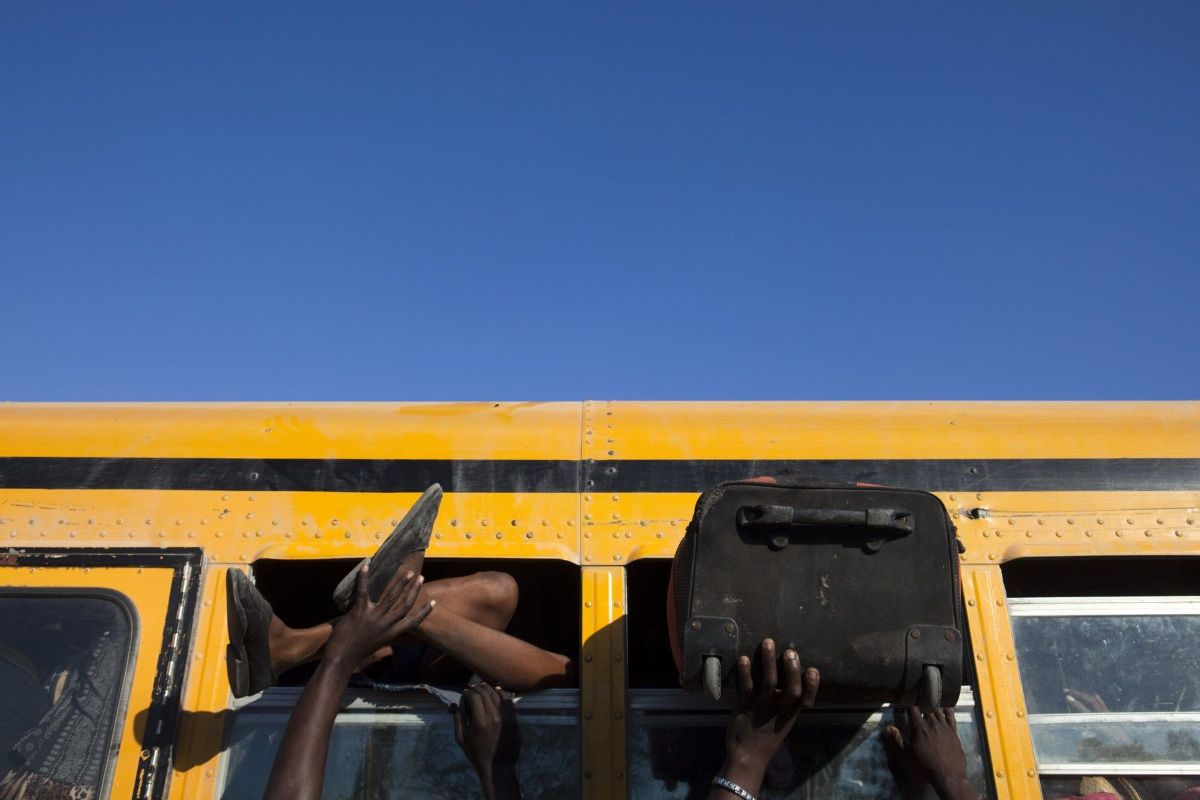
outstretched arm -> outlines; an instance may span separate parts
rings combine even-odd
[[[351,611],[337,623],[325,648],[325,653],[315,673],[306,686],[288,723],[264,795],[264,800],[320,800],[331,731],[341,696],[356,665],[376,650],[417,626],[431,611],[434,602],[413,609],[423,579],[411,572],[395,575],[375,604],[369,598],[366,564],[357,576],[357,601]]]
[[[708,796],[710,800],[729,800],[738,794],[728,783],[755,797],[758,793],[768,764],[783,744],[802,709],[813,707],[821,677],[815,668],[802,669],[798,654],[789,648],[782,656],[782,685],[780,685],[780,670],[773,640],[765,639],[761,644],[761,674],[756,685],[748,656],[742,656],[736,664],[739,694],[726,733],[726,757]]]
[[[455,738],[478,775],[486,800],[519,800],[521,793],[516,772],[516,765],[520,749],[520,741],[512,695],[484,683],[468,686],[464,692],[459,705],[454,712]]]

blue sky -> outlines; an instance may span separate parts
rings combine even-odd
[[[599,4],[6,4],[0,7],[0,331],[4,360],[0,400],[897,399],[1200,399],[1200,51],[1198,3],[804,4],[697,3]]]

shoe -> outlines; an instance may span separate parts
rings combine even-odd
[[[422,552],[427,548],[443,494],[440,484],[434,484],[425,491],[379,548],[370,560],[368,588],[371,601],[377,601],[384,589],[407,558],[414,553]],[[341,580],[333,594],[333,600],[341,611],[347,612],[355,602],[356,575],[367,559],[363,560]],[[414,564],[409,564],[409,568],[419,572],[423,558]]]
[[[227,620],[230,642],[227,649],[226,660],[230,686],[234,696],[238,698],[256,694],[275,684],[277,677],[272,667],[268,633],[273,611],[270,605],[245,574],[241,570],[231,568],[226,572]]]

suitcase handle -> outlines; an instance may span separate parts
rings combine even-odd
[[[736,517],[738,527],[758,529],[785,526],[809,526],[859,528],[878,531],[886,535],[867,541],[865,547],[872,552],[878,551],[884,541],[909,535],[914,531],[914,518],[911,512],[899,509],[876,508],[858,509],[801,508],[773,505],[739,506]],[[771,540],[771,546],[775,549],[780,549],[788,543],[787,537],[776,535]]]
[[[830,527],[856,527],[881,528],[911,533],[915,527],[911,512],[896,509],[870,508],[858,510],[836,509],[815,509],[768,505],[740,506],[737,515],[738,526],[753,527],[788,525],[818,525]]]

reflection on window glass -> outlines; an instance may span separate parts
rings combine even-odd
[[[1029,714],[1117,712],[1165,712],[1200,711],[1200,616],[1110,616],[1014,616],[1013,625],[1021,673]]]
[[[1200,793],[1200,699],[1200,602],[1195,598],[1012,598],[1010,605],[1014,637],[1030,726],[1045,797],[1054,799],[1106,792],[1119,798],[1154,800],[1196,800]]]
[[[478,779],[454,739],[452,718],[442,704],[422,693],[389,694],[381,692],[353,691],[333,728],[322,797],[337,800],[368,800],[391,797],[454,798],[480,796]],[[555,690],[519,697],[516,704],[521,741],[518,772],[524,798],[571,798],[580,795],[577,711],[578,693],[574,690]],[[261,799],[286,722],[301,690],[278,687],[236,710],[228,735],[225,787],[222,796],[225,800]]]
[[[768,768],[761,797],[774,799],[883,800],[902,797],[888,767],[879,728],[892,722],[891,709],[878,710],[819,712],[802,714],[789,738],[787,748],[779,752]],[[708,704],[701,698],[679,691],[633,690],[629,740],[630,796],[635,799],[666,798],[706,798],[712,778],[724,759],[724,732],[729,710]],[[964,692],[964,702],[957,711],[958,730],[967,758],[969,779],[981,794],[989,795],[980,739],[968,693]]]
[[[115,749],[114,729],[133,637],[133,623],[124,605],[104,596],[5,591],[0,594],[0,715],[0,751],[3,755],[0,783],[0,796],[32,797],[57,796],[86,799],[100,795],[108,762]]]

